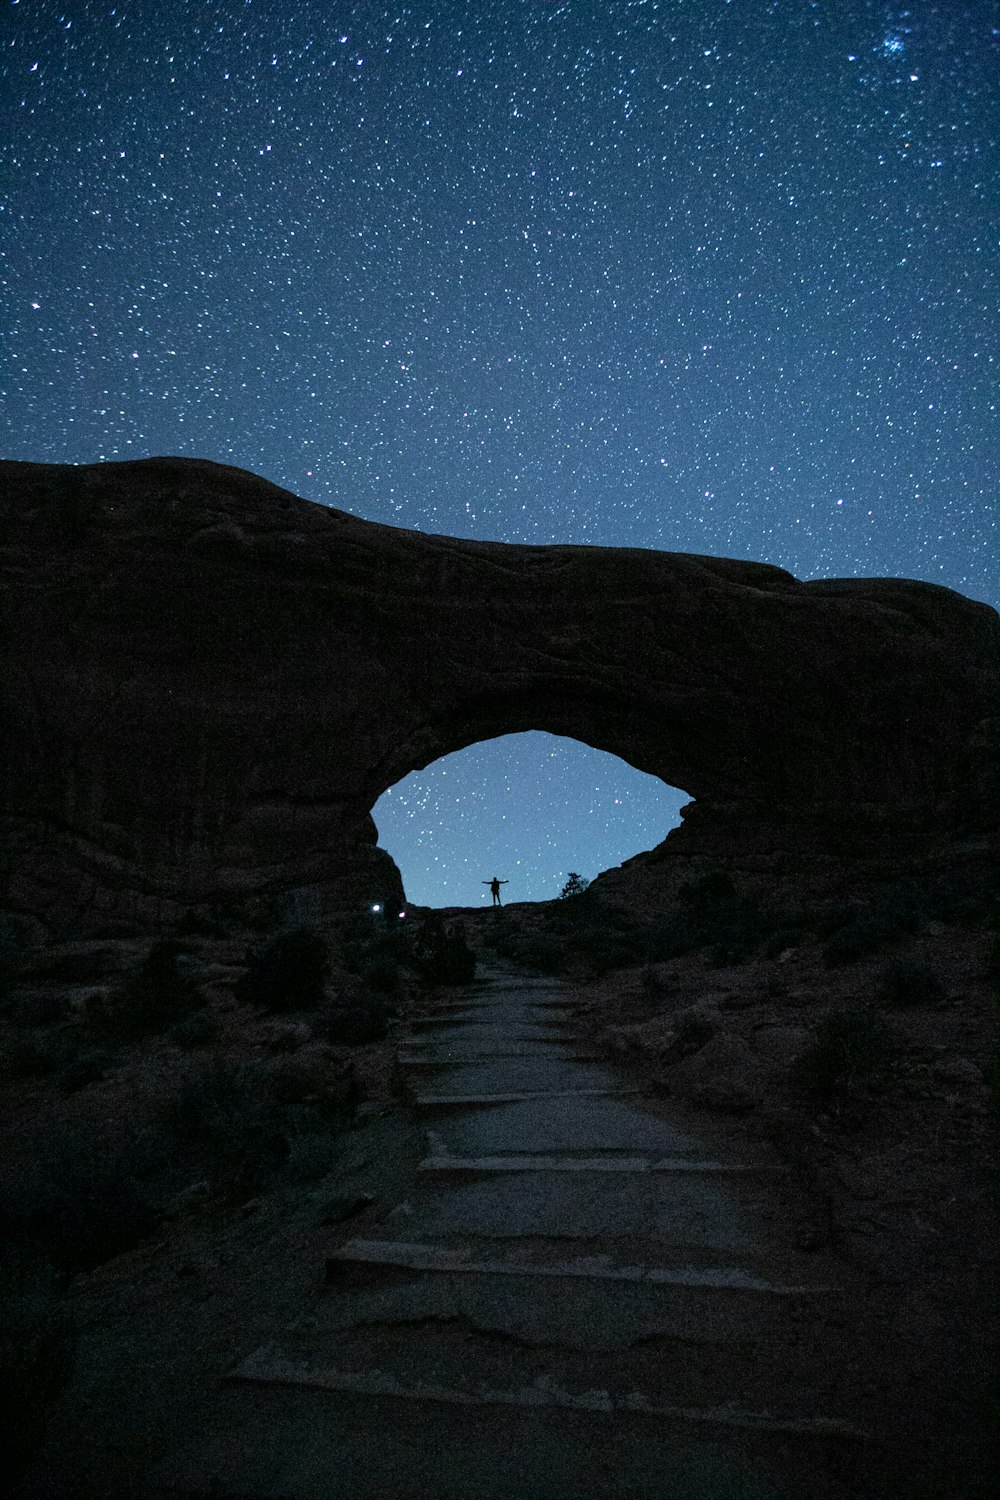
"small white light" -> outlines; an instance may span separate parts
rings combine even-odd
[[[372,909],[373,913],[377,914],[381,912],[382,908],[380,904],[373,904]]]
[[[406,918],[406,912],[401,910],[398,914],[399,919],[402,920]]]

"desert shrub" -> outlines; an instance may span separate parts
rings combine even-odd
[[[949,871],[926,881],[923,898],[929,915],[935,919],[948,923],[963,923],[980,921],[987,915],[996,896],[997,882],[994,872],[971,869]]]
[[[68,1063],[72,1055],[72,1044],[62,1035],[51,1036],[30,1034],[12,1037],[3,1048],[2,1059],[3,1072],[9,1078],[43,1077],[54,1074]]]
[[[337,1137],[328,1132],[306,1131],[291,1138],[285,1169],[287,1176],[297,1182],[314,1182],[326,1175],[336,1165],[339,1150]]]
[[[97,947],[81,951],[62,952],[43,949],[37,950],[31,964],[32,977],[41,981],[71,984],[89,983],[106,977],[110,962],[108,950]]]
[[[1000,992],[994,998],[994,1019],[992,1029],[992,1039],[987,1053],[983,1072],[993,1116],[1000,1121],[1000,1027],[997,1023],[1000,1019]]]
[[[751,896],[735,897],[732,902],[717,910],[713,918],[709,917],[704,924],[704,937],[716,964],[733,964],[738,963],[770,947],[778,922],[773,912]]]
[[[553,974],[565,972],[570,952],[569,947],[565,940],[551,934],[540,933],[526,937],[516,946],[514,954],[515,960],[538,969],[544,973]]]
[[[918,960],[899,959],[883,966],[876,980],[876,992],[879,1000],[894,1006],[916,1006],[937,1003],[945,998],[945,987],[937,971],[928,963]]]
[[[330,999],[317,1017],[313,1034],[336,1046],[365,1045],[383,1040],[393,1011],[384,997],[363,991],[352,993],[341,993]]]
[[[281,1127],[281,1112],[275,1095],[272,1070],[260,1065],[234,1064],[215,1058],[206,1065],[190,1067],[180,1078],[175,1094],[164,1106],[164,1122],[183,1157],[196,1160],[206,1172],[214,1190],[235,1201],[254,1195],[288,1153],[287,1136]]]
[[[209,1011],[200,1011],[195,1013],[171,1027],[168,1034],[171,1041],[177,1046],[185,1050],[189,1050],[214,1043],[219,1038],[219,1025],[215,1017]]]
[[[419,974],[429,984],[467,984],[474,979],[476,968],[476,954],[467,942],[464,929],[459,922],[446,926],[439,913],[430,913],[423,921],[414,943],[413,960]]]
[[[341,1125],[349,1123],[353,1110],[356,1091],[352,1066],[336,1064],[325,1051],[311,1050],[269,1065],[270,1091],[282,1115],[282,1123],[292,1133],[309,1128],[318,1121]]]
[[[6,915],[0,915],[0,1000],[4,1000],[17,981],[21,970],[24,953],[27,947],[27,941],[16,920]]]
[[[800,925],[787,919],[772,929],[763,944],[763,955],[768,958],[776,958],[785,951],[798,947],[804,939],[807,919],[803,917]]]
[[[826,945],[823,951],[824,962],[829,966],[841,966],[854,963],[878,950],[891,937],[891,932],[877,917],[869,915],[859,915],[839,929]]]
[[[577,961],[598,972],[617,967],[626,967],[646,960],[649,956],[648,923],[619,908],[606,906],[598,900],[594,888],[590,887],[585,891],[553,906],[548,913],[544,933],[546,937],[554,935],[561,940],[564,953],[562,968],[569,962]]]
[[[676,906],[662,916],[650,922],[647,929],[648,959],[653,962],[673,960],[692,951],[700,945],[700,925],[688,908]]]
[[[648,955],[649,949],[645,933],[641,929],[621,930],[605,930],[591,928],[580,932],[572,942],[571,951],[573,956],[581,960],[596,973],[605,972],[612,969],[630,967],[642,962]]]
[[[788,946],[795,936],[800,936],[806,923],[806,917],[768,907],[752,894],[739,891],[728,874],[715,871],[679,887],[677,904],[649,926],[648,943],[651,959],[664,961],[704,948],[708,949],[713,962],[720,964],[738,963],[760,951],[772,954]],[[775,948],[780,933],[780,947]]]
[[[750,894],[738,892],[728,874],[712,872],[684,884],[677,900],[664,914],[652,919],[600,903],[593,888],[555,904],[543,915],[543,924],[536,934],[495,933],[491,940],[495,950],[503,956],[546,972],[558,973],[577,963],[597,972],[643,964],[647,966],[670,961],[698,949],[708,948],[715,963],[735,963],[762,949],[780,931],[782,948],[788,945],[792,933],[800,935],[806,924],[805,916],[769,909]]]
[[[65,994],[57,990],[47,990],[27,995],[21,998],[17,1006],[16,1016],[18,1023],[26,1027],[45,1027],[61,1023],[70,1018],[70,1009]]]
[[[546,906],[544,920],[545,930],[573,938],[580,932],[607,930],[625,931],[634,929],[637,920],[629,913],[617,907],[606,906],[601,900],[595,887],[588,884],[584,890]]]
[[[273,1053],[295,1053],[314,1037],[315,1028],[300,1021],[287,1021],[279,1023],[273,1023],[264,1036],[265,1046]]]
[[[671,987],[669,975],[664,969],[648,963],[642,970],[640,981],[643,992],[650,999],[662,999],[670,993]]]
[[[696,1010],[689,1010],[676,1017],[673,1037],[663,1055],[674,1062],[701,1050],[715,1035],[715,1026],[708,1016]]]
[[[565,972],[570,948],[565,938],[553,933],[539,932],[520,935],[503,933],[494,935],[492,941],[494,949],[498,954],[514,962],[547,974],[557,974]]]
[[[317,931],[306,926],[279,935],[248,955],[246,972],[235,985],[237,999],[271,1012],[315,1009],[322,1001],[325,983],[331,968],[327,944]]]
[[[206,912],[188,909],[177,923],[175,931],[179,937],[189,937],[198,936],[212,938],[223,938],[227,936],[231,925],[227,923],[223,914],[215,907]]]
[[[583,895],[589,887],[590,881],[576,872],[569,872],[567,880],[559,894],[562,899],[570,899]]]
[[[74,1341],[62,1304],[62,1280],[47,1260],[34,1255],[10,1255],[0,1263],[0,1445],[9,1479],[18,1475],[42,1440],[51,1407],[68,1382],[73,1369]]]
[[[150,1165],[141,1146],[133,1142],[115,1151],[104,1150],[78,1131],[54,1133],[40,1162],[21,1181],[11,1180],[0,1197],[0,1239],[15,1247],[36,1247],[57,1266],[69,1271],[90,1270],[135,1245],[155,1227],[159,1212],[159,1201],[146,1179]]]
[[[695,910],[714,910],[733,901],[736,896],[736,888],[729,872],[716,870],[707,872],[684,881],[679,886],[677,892],[678,899]]]
[[[367,988],[384,996],[395,996],[399,994],[402,984],[399,967],[388,958],[381,958],[374,961],[361,970],[361,977]]]
[[[831,966],[839,966],[853,963],[876,952],[900,936],[917,933],[926,926],[928,915],[926,904],[917,888],[910,884],[900,884],[890,888],[865,904],[854,903],[825,913],[819,923],[819,936],[828,938],[823,954],[824,961]]]
[[[329,1065],[317,1060],[299,1065],[297,1058],[281,1064],[236,1064],[216,1059],[202,1064],[190,1064],[163,1110],[163,1123],[175,1146],[175,1157],[205,1173],[214,1190],[231,1201],[240,1201],[260,1191],[289,1159],[293,1141],[302,1134],[333,1134],[348,1124],[354,1109],[351,1091],[343,1076],[330,1076]]]
[[[367,989],[388,996],[397,996],[403,987],[403,973],[411,964],[414,938],[407,923],[397,920],[390,926],[387,919],[380,919],[375,925],[370,918],[359,918],[342,928],[338,940],[338,955],[346,969],[360,978]]]
[[[95,1050],[84,1050],[71,1057],[60,1069],[58,1077],[59,1088],[65,1095],[77,1092],[105,1078],[113,1065],[113,1061],[106,1052]]]
[[[137,973],[97,1002],[88,1023],[95,1037],[110,1044],[126,1043],[163,1030],[184,1019],[205,1002],[195,981],[186,971],[188,960],[181,945],[174,940],[164,940],[153,945]]]
[[[891,1056],[891,1034],[876,1012],[866,1009],[852,1009],[831,1014],[814,1027],[814,1042],[798,1059],[793,1068],[792,1080],[806,1095],[815,1099],[825,1099],[862,1080],[870,1078],[885,1067]]]
[[[985,971],[988,977],[996,978],[1000,976],[1000,934],[993,938],[987,951],[985,963]]]

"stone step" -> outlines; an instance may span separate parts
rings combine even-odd
[[[619,1153],[648,1156],[707,1156],[711,1154],[696,1137],[648,1112],[652,1101],[645,1097],[637,1099],[610,1098],[533,1100],[495,1110],[454,1111],[434,1125],[428,1135],[428,1151],[442,1151],[445,1155],[470,1156],[549,1153],[566,1155]]]
[[[574,1038],[563,1029],[544,1024],[520,1023],[512,1025],[464,1020],[451,1022],[438,1019],[421,1025],[421,1035],[408,1038],[404,1035],[399,1036],[400,1044],[424,1047],[447,1043],[449,1038],[456,1042],[480,1042],[494,1039],[501,1043],[518,1042],[569,1042]],[[435,1030],[442,1032],[440,1037],[425,1034]]]
[[[542,1053],[563,1047],[579,1047],[584,1044],[571,1034],[557,1033],[540,1035],[534,1032],[521,1032],[496,1028],[485,1035],[481,1033],[473,1036],[410,1037],[401,1034],[396,1039],[399,1047],[415,1054],[424,1054],[447,1050],[450,1054],[454,1049],[466,1048],[486,1056],[506,1054],[510,1048],[533,1048]]]
[[[221,1383],[210,1408],[141,1478],[142,1500],[429,1500],[580,1500],[583,1496],[657,1500],[836,1500],[871,1493],[872,1445],[803,1434],[786,1438],[772,1432],[654,1418],[635,1412],[604,1413],[556,1406],[470,1405],[440,1401],[406,1402],[396,1398],[236,1379]]]
[[[411,1026],[423,1028],[464,1024],[473,1020],[479,1013],[475,1008],[465,1005],[423,1014],[412,1015],[407,1019]]]
[[[542,1014],[566,1007],[567,1002],[538,1001],[528,998],[513,998],[505,999],[481,998],[474,1001],[418,1005],[409,1012],[415,1017],[432,1020],[436,1017],[446,1019],[455,1015],[479,1016],[502,1019],[511,1015]]]
[[[655,1158],[615,1155],[577,1157],[572,1155],[543,1154],[470,1157],[452,1156],[442,1153],[433,1153],[418,1164],[417,1171],[424,1172],[514,1173],[536,1171],[622,1173],[647,1173],[689,1172],[714,1173],[783,1172],[783,1167],[764,1164],[729,1164],[706,1160],[672,1157]]]
[[[562,1360],[552,1374],[545,1368],[547,1352],[513,1359],[482,1340],[471,1375],[461,1359],[469,1339],[462,1338],[452,1360],[432,1346],[425,1330],[418,1348],[412,1338],[402,1348],[392,1347],[389,1338],[379,1335],[378,1362],[374,1364],[371,1338],[352,1348],[349,1336],[303,1344],[293,1338],[263,1344],[228,1373],[229,1381],[310,1388],[325,1391],[476,1407],[482,1406],[547,1407],[612,1416],[638,1416],[688,1424],[816,1438],[861,1441],[866,1435],[855,1425],[836,1416],[751,1408],[734,1399],[697,1405],[663,1399],[663,1395],[623,1386],[589,1384]]]
[[[648,1091],[641,1088],[615,1088],[568,1089],[560,1090],[527,1090],[516,1092],[491,1094],[451,1095],[422,1093],[415,1095],[413,1102],[417,1107],[434,1108],[474,1107],[519,1103],[536,1099],[606,1097],[639,1097]]]
[[[430,1324],[461,1326],[477,1334],[501,1337],[524,1344],[620,1355],[660,1341],[669,1359],[717,1357],[724,1347],[752,1361],[790,1364],[790,1349],[801,1365],[803,1324],[808,1319],[810,1337],[840,1315],[842,1300],[831,1296],[807,1299],[697,1286],[568,1276],[495,1275],[488,1272],[420,1272],[388,1266],[349,1266],[294,1326],[297,1333],[410,1325],[414,1332]]]
[[[495,1060],[512,1060],[521,1061],[538,1058],[538,1054],[525,1049],[513,1050],[499,1052],[479,1052],[457,1055],[426,1057],[400,1051],[397,1055],[398,1065],[406,1067],[439,1068],[452,1066],[491,1062]],[[572,1062],[606,1063],[607,1059],[597,1052],[565,1052],[550,1060]]]
[[[334,1284],[349,1266],[380,1266],[412,1271],[478,1275],[584,1279],[594,1281],[639,1283],[651,1286],[709,1289],[719,1292],[754,1293],[780,1297],[825,1296],[838,1290],[830,1285],[777,1283],[736,1266],[669,1267],[610,1263],[599,1255],[543,1263],[524,1259],[492,1258],[471,1246],[456,1246],[422,1242],[351,1239],[326,1260],[326,1280]]]
[[[524,992],[546,994],[557,994],[561,991],[569,991],[572,987],[562,980],[506,975],[484,977],[481,986],[477,986],[481,994],[485,996],[500,994]]]
[[[544,1047],[580,1044],[571,1032],[531,1024],[507,1026],[475,1026],[472,1036],[463,1026],[464,1035],[451,1030],[440,1035],[407,1035],[403,1031],[398,1037],[398,1045],[415,1050],[426,1051],[441,1047],[470,1046],[488,1047],[492,1044],[505,1048],[515,1044],[530,1044]]]

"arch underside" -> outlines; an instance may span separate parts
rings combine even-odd
[[[695,769],[687,764],[670,734],[656,731],[659,726],[644,706],[622,696],[603,693],[558,694],[551,691],[526,690],[521,693],[495,697],[482,696],[457,703],[444,717],[421,723],[397,746],[389,761],[378,766],[379,795],[411,771],[423,769],[442,756],[499,736],[536,731],[572,739],[617,757],[635,769],[654,776],[670,785],[688,784],[698,779]]]

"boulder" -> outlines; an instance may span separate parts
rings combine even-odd
[[[665,1078],[671,1094],[701,1107],[725,1113],[743,1113],[755,1107],[763,1099],[763,1084],[759,1058],[745,1040],[735,1036],[716,1035],[695,1053],[683,1059],[666,1073]]]

